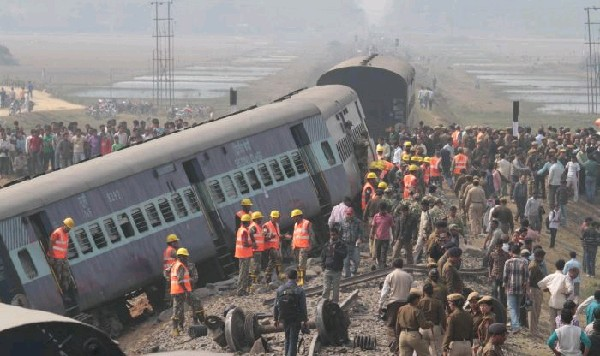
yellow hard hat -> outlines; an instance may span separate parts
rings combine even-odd
[[[272,218],[279,218],[280,216],[280,212],[278,211],[271,211],[270,216]]]
[[[409,167],[409,171],[416,171],[418,170],[418,166],[414,164],[411,164]]]
[[[432,158],[429,157],[424,157],[423,160],[424,163],[430,163],[430,159]]]
[[[376,151],[379,152],[383,152],[384,150],[382,145],[378,144],[376,147]]]
[[[261,212],[260,211],[256,211],[252,213],[251,218],[253,220],[260,218],[263,218],[263,216]]]
[[[243,216],[242,214],[241,221],[244,222],[249,222],[253,219],[251,219],[251,215],[249,214],[244,214]]]
[[[176,241],[179,241],[178,236],[175,234],[169,234],[166,239],[166,242],[169,243]]]
[[[373,172],[369,172],[367,176],[367,179],[377,179],[377,175]]]
[[[292,218],[298,216],[303,215],[303,212],[299,209],[295,209],[291,211],[291,216]]]
[[[407,146],[411,146],[412,144],[412,142],[410,141],[405,141],[404,145]]]
[[[369,169],[378,169],[377,166],[377,162],[375,161],[373,161],[369,163]]]
[[[188,256],[189,258],[189,253],[187,249],[185,248],[180,248],[176,251],[176,255],[179,256]]]
[[[247,198],[245,198],[241,200],[241,205],[244,206],[252,206],[253,204],[251,200]]]
[[[376,168],[380,170],[384,170],[386,167],[386,162],[383,160],[378,160],[376,163]]]
[[[414,157],[411,159],[415,162],[422,162],[423,160],[423,158],[418,156],[416,157]]]
[[[386,182],[379,182],[377,188],[382,189],[387,189],[388,186]]]
[[[66,217],[63,221],[63,224],[69,228],[70,229],[72,229],[75,225],[75,224],[74,220],[70,217]]]
[[[403,154],[402,156],[402,160],[405,161],[409,161],[411,157],[409,154]]]

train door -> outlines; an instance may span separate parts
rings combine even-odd
[[[75,281],[68,263],[67,261],[66,267],[62,266],[61,267],[55,266],[49,263],[50,269],[58,290],[62,297],[65,309],[69,315],[77,313],[78,306],[77,301],[77,290]],[[50,236],[52,229],[49,219],[45,211],[42,211],[29,216],[28,219],[33,229],[35,235],[41,246],[45,256],[50,246]],[[65,278],[69,280],[69,288],[65,290],[61,284],[60,279],[62,274],[66,274]],[[68,256],[70,256],[73,249],[73,245],[72,241],[69,241],[68,252]]]
[[[234,239],[229,237],[233,237],[234,233],[227,228],[216,208],[209,192],[205,176],[197,159],[196,158],[183,162],[183,168],[190,183],[199,199],[200,207],[205,217],[207,224],[212,235],[213,243],[217,252],[218,265],[222,268],[220,277],[223,278],[233,275],[236,269],[236,264],[232,255],[232,251],[234,244]]]
[[[16,296],[24,293],[24,291],[19,278],[16,272],[1,234],[0,237],[0,302],[7,304],[11,304]]]
[[[310,140],[307,132],[303,124],[298,124],[291,127],[291,133],[298,148],[303,161],[306,167],[312,182],[319,201],[321,212],[324,214],[331,212],[331,196],[321,169],[320,165],[313,152],[310,146]]]

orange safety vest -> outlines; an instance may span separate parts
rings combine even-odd
[[[364,185],[362,190],[361,199],[361,206],[363,211],[364,211],[366,207],[368,202],[367,195],[367,189],[369,188],[371,189],[371,193],[369,199],[372,199],[375,195],[375,190],[373,186],[367,181]]]
[[[426,186],[430,185],[429,184],[430,178],[430,166],[426,166],[424,163],[421,167],[422,172],[422,176]]]
[[[439,157],[431,157],[430,160],[430,173],[431,177],[439,177],[441,176],[441,172],[439,166],[439,165],[441,158]]]
[[[265,240],[262,228],[258,223],[254,222],[250,223],[250,228],[253,227],[255,228],[254,238],[257,248],[252,250],[255,252],[263,252],[265,249]]]
[[[52,258],[59,259],[66,259],[68,254],[68,248],[69,236],[68,232],[64,231],[63,227],[59,227],[51,234],[50,239],[50,246],[47,255]]]
[[[456,148],[458,148],[460,143],[459,142],[459,138],[460,132],[459,130],[455,130],[452,134],[453,147]]]
[[[237,230],[236,243],[235,254],[234,258],[250,258],[253,256],[253,252],[252,247],[249,242],[249,235],[248,228],[242,226]],[[244,239],[246,242],[248,246],[244,246]],[[245,234],[246,239],[243,238]]]
[[[270,237],[269,239],[265,239],[265,250],[272,249],[280,250],[280,235],[279,224],[277,224],[272,221],[269,221],[263,225],[263,228],[267,230]]]
[[[295,249],[299,248],[308,249],[310,248],[310,221],[306,220],[307,219],[302,219],[301,221],[295,224],[292,239],[292,248]]]
[[[458,155],[454,157],[454,168],[453,173],[459,175],[462,169],[466,169],[467,168],[467,164],[468,158],[466,155],[462,154],[458,154]]]
[[[405,199],[409,199],[410,197],[410,189],[412,188],[416,188],[417,186],[417,179],[414,175],[410,174],[408,174],[404,176],[404,187],[403,198]]]
[[[185,265],[180,261],[178,259],[172,267],[170,275],[171,277],[171,295],[175,295],[182,294],[186,292],[191,292],[192,288],[190,280],[189,271],[186,265]],[[184,267],[184,275],[183,282],[184,286],[183,288],[179,282],[178,275],[178,271],[180,267]]]
[[[171,246],[166,246],[168,247],[164,250],[163,257],[163,268],[165,271],[169,271],[173,265],[177,262],[177,258],[171,256],[175,255],[176,250],[175,248]]]

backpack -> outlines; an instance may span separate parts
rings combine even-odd
[[[300,294],[299,288],[295,287],[284,289],[284,290],[278,293],[277,300],[279,308],[279,320],[290,321],[294,321],[300,319]]]

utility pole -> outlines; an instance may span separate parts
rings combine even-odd
[[[173,19],[171,16],[171,7],[173,0],[167,1],[156,1],[151,3],[154,7],[155,18],[154,16],[155,28],[153,36],[155,39],[155,48],[153,54],[153,98],[154,104],[158,110],[165,108],[169,111],[174,103],[174,42]],[[166,15],[163,14],[164,10],[162,5],[166,5]]]

